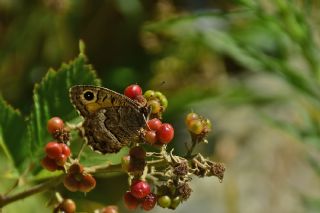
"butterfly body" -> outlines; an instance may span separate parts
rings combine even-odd
[[[145,110],[143,106],[125,96],[106,88],[93,86],[76,85],[70,88],[70,97],[71,101],[84,118],[83,128],[89,145],[95,150],[104,154],[107,153],[114,153],[119,151],[124,146],[128,145],[133,142],[138,140],[140,136],[140,130],[145,127]]]

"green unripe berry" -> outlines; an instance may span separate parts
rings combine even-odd
[[[144,94],[144,97],[147,99],[151,99],[149,98],[155,97],[155,91],[151,90],[147,90]]]
[[[165,195],[158,198],[158,205],[162,207],[162,208],[166,208],[170,207],[171,203],[171,198],[169,196]]]
[[[171,203],[170,208],[172,209],[176,209],[180,203],[181,202],[181,198],[182,197],[178,196],[176,197],[172,199],[171,198]]]

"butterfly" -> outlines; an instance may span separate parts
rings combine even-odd
[[[112,90],[105,88],[96,86],[84,85],[77,85],[70,88],[69,93],[71,102],[84,118],[83,127],[85,136],[89,145],[96,151],[101,152],[102,154],[118,152],[121,148],[139,140],[141,134],[141,130],[146,127],[146,121],[145,119],[148,113],[145,107],[137,102],[127,97]]]

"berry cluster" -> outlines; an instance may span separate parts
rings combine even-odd
[[[191,111],[184,119],[191,136],[191,146],[186,145],[187,152],[184,158],[173,154],[173,150],[167,151],[167,145],[174,139],[174,129],[171,124],[161,122],[162,114],[166,109],[168,105],[167,99],[161,92],[148,90],[144,93],[139,85],[134,84],[127,87],[124,91],[124,95],[139,103],[144,111],[150,113],[146,118],[146,124],[144,128],[139,131],[141,134],[140,141],[130,144],[130,149],[129,154],[123,157],[121,164],[123,170],[128,173],[131,181],[130,188],[124,195],[124,202],[128,209],[135,209],[140,206],[143,210],[148,211],[152,209],[157,205],[163,208],[176,209],[179,205],[190,197],[192,190],[189,184],[193,176],[204,177],[217,176],[221,181],[224,174],[225,168],[223,164],[213,162],[203,157],[200,153],[196,154],[193,153],[195,146],[202,142],[206,142],[206,138],[211,129],[211,122],[207,119]],[[68,125],[68,129],[64,127],[64,121],[58,117],[53,117],[48,122],[47,129],[54,139],[45,146],[46,157],[41,161],[44,168],[50,171],[61,170],[65,173],[63,181],[64,186],[71,192],[90,192],[96,185],[96,180],[92,175],[99,170],[106,171],[110,165],[102,165],[85,168],[79,163],[81,152],[78,155],[78,159],[69,158],[71,154],[70,148],[66,145],[70,143],[70,130],[75,129],[79,131],[81,137],[84,137],[80,125]],[[62,212],[71,213],[75,212],[75,205],[72,200],[60,198],[53,212]],[[107,206],[107,207],[95,210],[95,212],[104,213],[118,213],[117,206]],[[145,143],[157,147],[162,147],[158,151],[152,152],[146,152],[143,147]],[[148,180],[152,185],[147,182]]]
[[[71,152],[69,148],[66,144],[60,143],[54,141],[48,143],[45,148],[45,153],[46,151],[47,156],[43,158],[41,162],[44,168],[45,168],[50,171],[54,171],[58,169],[63,169],[63,167],[66,162],[68,157],[70,156]]]
[[[146,142],[152,145],[160,145],[167,144],[171,142],[174,136],[174,130],[171,124],[167,123],[163,123],[157,118],[153,118],[147,122],[148,129],[146,130],[144,134],[144,138]]]
[[[48,143],[47,143],[45,147],[45,151],[46,155],[42,160],[41,162],[43,167],[50,171],[54,171],[59,169],[63,169],[63,167],[66,163],[67,159],[71,154],[70,148],[65,144],[59,141],[52,141]],[[51,133],[54,138],[58,139],[54,137],[58,135],[54,133],[61,132],[59,133],[65,132],[62,134],[66,134],[64,128],[64,124],[63,120],[57,117],[52,117],[48,122],[47,128],[49,133]]]
[[[124,91],[124,95],[142,104],[147,106],[147,108],[149,108],[151,117],[156,117],[161,118],[163,113],[166,109],[168,105],[168,101],[166,97],[161,92],[152,90],[147,90],[142,96],[142,90],[140,86],[136,84],[132,84],[134,85],[129,85]]]
[[[130,191],[127,191],[124,196],[124,201],[128,209],[136,209],[141,204],[141,208],[147,211],[153,209],[156,204],[157,200],[157,196],[151,192],[151,188],[149,184],[147,182],[140,180],[133,180],[131,185],[130,187]]]
[[[154,115],[151,117],[159,117],[161,118],[162,113],[165,111],[168,105],[168,101],[166,97],[161,92],[152,90],[147,90],[144,94],[145,99],[146,97],[147,102],[147,106],[149,106],[151,110],[151,115]]]
[[[82,165],[78,163],[73,163],[69,168],[67,172],[67,174],[64,179],[64,185],[69,191],[74,192],[78,191],[83,192],[88,192],[92,190],[96,186],[96,182],[95,178],[92,175],[85,172]]]
[[[197,138],[197,141],[201,142],[202,141],[206,138],[208,133],[211,131],[212,125],[210,120],[203,117],[193,112],[190,113],[189,112],[185,118],[185,122],[187,127],[189,131],[192,136]]]

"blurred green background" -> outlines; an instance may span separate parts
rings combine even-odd
[[[192,180],[193,191],[191,198],[174,212],[261,213],[295,213],[320,211],[320,54],[320,2],[316,0],[175,0],[10,0],[0,0],[0,94],[11,104],[25,115],[31,111],[33,86],[45,75],[49,67],[58,68],[62,62],[68,61],[77,56],[79,39],[84,40],[89,61],[94,66],[104,86],[120,92],[130,83],[138,83],[145,89],[161,90],[169,99],[169,108],[163,119],[174,124],[176,132],[174,144],[176,152],[184,153],[184,142],[189,138],[183,123],[184,114],[192,110],[211,119],[214,124],[214,132],[210,136],[208,145],[200,147],[200,151],[217,161],[225,162],[227,169],[223,183],[214,178]],[[98,180],[99,189],[86,196],[80,193],[74,195],[80,210],[100,207],[104,204],[118,204],[122,212],[126,212],[120,199],[126,187],[126,176],[115,176],[104,180]],[[42,195],[9,205],[3,212],[13,212],[24,207],[25,212],[50,212],[50,208],[45,208],[48,198]],[[171,212],[158,207],[152,212]]]

